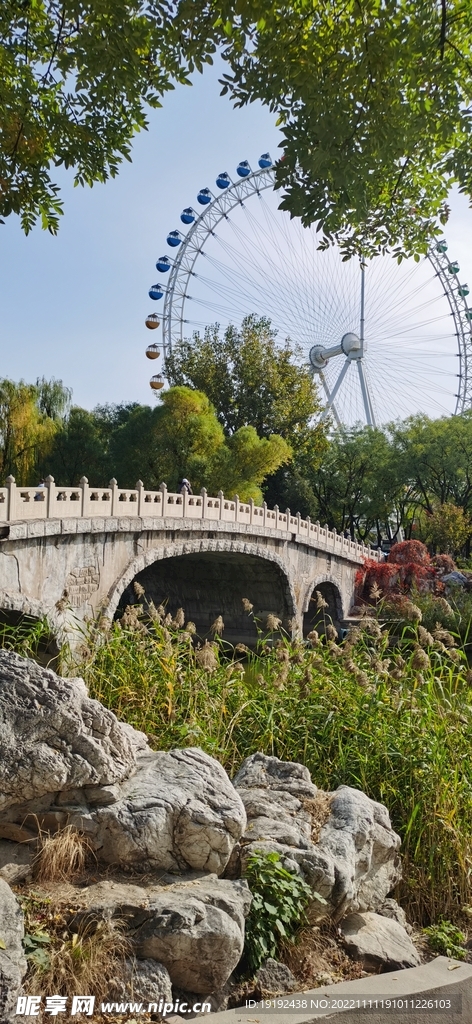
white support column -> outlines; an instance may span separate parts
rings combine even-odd
[[[250,516],[250,523],[252,526],[253,521],[254,511],[254,499],[250,498],[249,500]]]
[[[88,478],[84,476],[80,479],[81,495],[81,516],[84,517],[88,514],[89,491]]]
[[[200,493],[202,498],[202,502],[201,506],[202,510],[202,519],[206,519],[207,509],[207,489],[203,486]]]
[[[111,508],[110,510],[111,516],[116,516],[118,513],[118,486],[116,478],[112,478],[109,482],[109,487],[111,491]]]
[[[135,487],[138,493],[137,508],[137,513],[139,517],[143,517],[145,512],[144,505],[144,486],[143,481],[139,480],[136,483]]]
[[[47,500],[46,511],[46,518],[52,518],[55,514],[55,510],[56,488],[53,475],[50,475],[46,478],[45,483],[47,489],[46,502]]]
[[[166,483],[162,482],[159,489],[161,494],[161,516],[165,516],[167,509],[167,487]]]
[[[222,520],[223,518],[223,514],[224,508],[223,510],[224,502],[224,494],[222,490],[221,489],[218,493],[219,505],[219,519]]]
[[[239,503],[239,496],[235,494],[234,501],[234,507],[235,505],[234,512],[234,521],[238,523]]]
[[[14,521],[17,513],[17,491],[15,478],[11,475],[6,478],[6,485],[8,493],[7,521]]]

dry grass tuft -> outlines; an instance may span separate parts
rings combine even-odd
[[[55,881],[70,881],[83,873],[88,857],[93,853],[88,839],[70,825],[68,825],[52,835],[48,833],[41,833],[39,840],[39,850],[34,863],[34,876],[39,883]]]
[[[303,989],[315,988],[319,986],[349,980],[354,980],[362,976],[362,965],[350,959],[339,944],[334,928],[330,924],[322,927],[304,927],[298,933],[294,944],[284,943],[278,957],[288,966]]]
[[[72,934],[64,933],[62,942],[53,942],[48,949],[48,962],[43,966],[37,967],[27,976],[26,985],[28,991],[34,994],[41,992],[69,996],[86,994],[94,995],[97,1001],[108,999],[123,971],[125,958],[132,955],[130,942],[123,934],[119,926],[102,922],[89,922],[79,927],[77,932]]]
[[[310,814],[312,826],[311,829],[311,841],[316,844],[318,842],[321,830],[330,817],[333,794],[319,790],[313,798],[307,798],[303,800],[303,806]]]

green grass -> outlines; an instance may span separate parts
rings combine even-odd
[[[413,919],[426,926],[442,917],[454,920],[469,901],[472,864],[472,690],[466,657],[456,648],[425,650],[412,642],[400,657],[387,638],[372,621],[346,645],[320,644],[312,648],[284,640],[276,650],[262,644],[259,654],[247,654],[244,664],[222,657],[223,645],[217,646],[218,666],[212,673],[198,666],[190,635],[153,625],[150,633],[114,628],[105,636],[90,627],[81,670],[91,694],[124,720],[147,733],[154,748],[198,745],[222,762],[231,777],[245,757],[257,750],[307,765],[317,786],[331,791],[343,783],[360,789],[388,806],[394,827],[402,837],[404,879],[398,895]]]

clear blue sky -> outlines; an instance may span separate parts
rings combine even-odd
[[[147,299],[147,290],[157,276],[154,262],[166,249],[165,238],[168,231],[178,226],[181,208],[194,204],[199,187],[213,186],[216,174],[223,170],[233,171],[240,159],[248,159],[254,164],[265,149],[277,155],[278,132],[271,112],[256,103],[242,110],[233,110],[227,98],[219,96],[218,71],[214,68],[197,77],[192,88],[179,87],[165,98],[163,110],[151,113],[150,130],[135,139],[132,164],[124,163],[117,179],[91,189],[72,188],[72,174],[57,173],[66,209],[57,238],[37,228],[25,239],[17,219],[11,218],[0,228],[1,306],[1,376],[32,381],[41,376],[60,378],[73,389],[73,401],[90,409],[97,403],[128,401],[153,402],[148,382],[152,365],[143,355],[151,336],[142,323],[147,313],[158,307]],[[461,279],[472,285],[472,212],[463,196],[452,197],[452,216],[446,230],[450,252],[461,264]]]

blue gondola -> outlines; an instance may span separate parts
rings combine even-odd
[[[211,202],[213,197],[209,188],[204,188],[199,191],[197,197],[197,201],[202,205],[206,205]]]
[[[167,237],[167,244],[172,247],[176,247],[181,244],[182,240],[182,236],[178,230],[173,230],[175,231],[171,231]]]
[[[459,296],[464,297],[466,297],[469,293],[469,286],[465,283],[458,287],[458,292]]]
[[[230,186],[231,182],[230,176],[227,172],[223,172],[217,176],[216,182],[217,186],[221,189],[225,189]]]
[[[151,287],[148,294],[150,298],[154,300],[158,300],[162,298],[164,294],[164,290],[160,284],[156,284]]]
[[[264,169],[272,166],[272,161],[269,153],[265,153],[261,155],[261,156],[258,162],[260,169]]]
[[[168,272],[171,267],[171,263],[169,258],[165,255],[159,258],[156,264],[156,268],[159,272],[164,273]]]
[[[194,222],[196,218],[196,214],[194,210],[190,207],[184,209],[181,214],[180,219],[184,224],[188,225]]]
[[[251,169],[248,161],[244,160],[239,163],[237,167],[237,174],[241,177],[247,177],[251,173]]]

